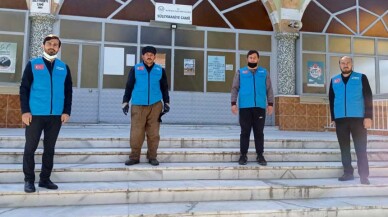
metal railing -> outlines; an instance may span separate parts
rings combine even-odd
[[[373,100],[373,110],[374,108],[373,115],[373,119],[372,130],[375,130],[388,131],[388,125],[387,127],[388,119],[388,99],[379,99],[377,100]]]

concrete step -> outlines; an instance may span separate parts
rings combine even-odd
[[[158,158],[161,163],[178,162],[237,162],[239,157],[239,149],[223,148],[216,149],[202,148],[179,148],[175,149],[171,148],[162,148],[158,150]],[[128,159],[130,152],[129,148],[104,149],[100,148],[95,148],[91,149],[56,149],[55,162],[58,163],[121,163]],[[340,161],[340,149],[265,149],[265,156],[268,162],[273,162],[277,161],[282,162],[292,161],[309,162],[325,162]],[[23,149],[0,149],[0,163],[22,163]],[[372,149],[368,151],[368,159],[371,161],[387,161],[388,157],[388,149]],[[256,155],[252,148],[248,154],[248,160],[252,162],[255,161]],[[36,162],[40,164],[43,150],[39,149],[36,153]],[[146,149],[142,149],[142,162],[146,162]],[[353,159],[356,159],[355,151],[353,149],[352,154]]]
[[[123,204],[96,205],[36,207],[12,208],[0,208],[0,216],[15,217],[39,217],[43,216],[50,217],[83,217],[87,216],[112,217],[124,216],[129,217],[210,217],[275,217],[357,217],[363,217],[367,216],[374,217],[386,217],[388,212],[388,197],[342,197],[340,198],[298,199],[278,200],[219,201],[211,202],[194,202],[172,203]]]
[[[346,182],[340,182],[336,179],[284,179],[262,180],[189,180],[167,181],[141,181],[119,182],[96,182],[74,183],[58,183],[60,189],[56,190],[49,190],[41,188],[37,188],[37,192],[28,194],[23,192],[23,184],[0,184],[0,207],[54,206],[71,205],[125,204],[152,203],[183,202],[226,201],[255,200],[308,199],[319,198],[354,197],[384,196],[388,196],[388,178],[370,178],[371,185],[360,185],[358,179]]]
[[[159,148],[239,148],[239,138],[193,138],[187,137],[178,138],[172,137],[161,137]],[[129,138],[127,137],[118,138],[106,137],[101,138],[97,137],[91,138],[93,137],[72,138],[67,137],[65,138],[58,138],[56,145],[57,148],[129,148]],[[311,149],[315,148],[322,149],[326,148],[330,149],[339,147],[336,137],[331,138],[319,139],[308,139],[304,138],[296,139],[265,139],[265,148],[294,149]],[[24,148],[25,138],[20,136],[4,136],[0,138],[0,148]],[[372,139],[368,140],[368,149],[382,149],[387,148],[388,137],[386,140],[382,139]],[[250,147],[254,148],[253,137],[250,142]],[[39,145],[41,148],[43,145],[42,140]],[[144,147],[147,147],[147,143],[145,140]]]
[[[231,162],[219,163],[215,162],[213,163],[162,163],[158,168],[145,163],[132,166],[126,166],[122,163],[90,164],[55,164],[51,178],[55,182],[91,182],[114,181],[165,180],[228,180],[232,179],[241,180],[274,179],[295,179],[318,178],[335,178],[341,176],[343,171],[341,162],[271,162],[266,166],[261,166],[253,162],[243,166]],[[24,182],[24,177],[21,164],[0,164],[0,183],[19,183]],[[388,177],[388,162],[370,162],[370,177]],[[41,165],[37,163],[36,168],[36,177],[39,177]],[[354,174],[357,176],[357,166],[354,161],[353,165],[356,170]]]

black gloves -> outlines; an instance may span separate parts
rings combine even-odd
[[[161,117],[165,114],[169,112],[170,108],[170,106],[166,103],[164,103],[163,111],[161,113],[159,117],[159,122],[163,122],[162,121]]]
[[[170,109],[170,108],[169,104],[165,103],[164,104],[163,113],[168,113]]]
[[[127,103],[123,103],[122,106],[122,110],[125,115],[127,115],[127,114],[129,110],[129,104]]]

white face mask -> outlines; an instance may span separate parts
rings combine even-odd
[[[45,52],[43,52],[43,56],[46,60],[51,61],[53,61],[56,57],[57,59],[57,55],[53,55],[53,56],[50,55]]]

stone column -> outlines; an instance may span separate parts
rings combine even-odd
[[[278,94],[283,95],[295,95],[296,91],[295,92],[296,80],[296,57],[295,59],[296,40],[300,34],[296,33],[279,32],[276,33],[277,45],[277,62],[278,78],[277,82]]]
[[[35,13],[31,13],[30,16],[31,23],[30,34],[30,40],[29,44],[30,48],[30,52],[29,55],[30,59],[35,57],[42,56],[43,51],[41,46],[44,38],[46,36],[53,33],[53,25],[55,21],[56,17],[55,16],[51,14]]]

